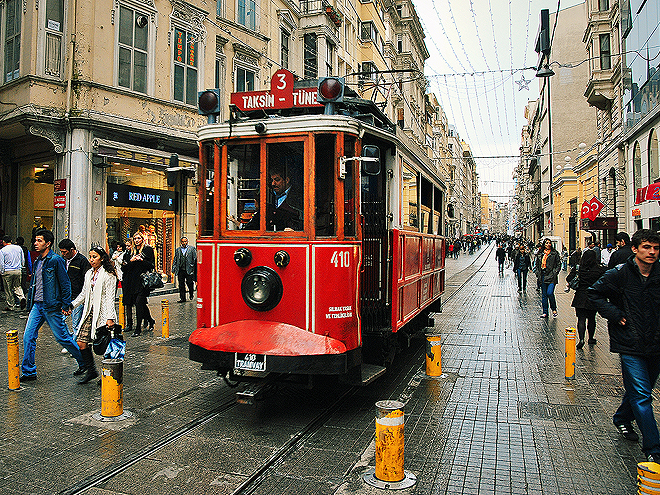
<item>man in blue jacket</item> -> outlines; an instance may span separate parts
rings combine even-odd
[[[649,462],[660,462],[660,437],[652,407],[652,391],[660,371],[660,264],[658,260],[660,253],[660,237],[654,230],[642,229],[634,233],[632,240],[632,256],[623,263],[607,271],[588,291],[589,298],[600,314],[607,319],[611,352],[619,353],[625,390],[622,402],[612,420],[618,431],[628,440],[637,441],[638,437],[632,428],[632,421],[636,421],[642,435],[642,449]]]
[[[22,373],[21,381],[31,381],[36,379],[35,349],[39,330],[43,323],[47,322],[57,342],[65,348],[77,361],[80,369],[84,369],[85,365],[78,346],[69,333],[65,320],[65,314],[70,313],[71,303],[71,287],[64,259],[51,250],[54,239],[53,233],[47,229],[36,232],[34,246],[39,255],[35,260],[32,280],[28,294],[27,306],[29,313],[23,339],[24,354],[21,367]]]

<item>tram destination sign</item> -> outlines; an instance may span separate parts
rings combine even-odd
[[[267,110],[294,108],[321,107],[325,106],[317,101],[317,87],[305,87],[295,88],[293,74],[285,69],[280,69],[274,73],[271,82],[271,90],[239,92],[232,93],[230,98],[231,104],[235,105],[242,111]]]
[[[125,207],[145,209],[150,209],[172,211],[176,211],[176,193],[171,191],[108,183],[107,186],[107,206]]]

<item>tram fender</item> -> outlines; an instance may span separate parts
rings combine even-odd
[[[250,353],[285,356],[319,355],[330,354],[341,354],[347,351],[346,346],[340,341],[326,336],[315,334],[293,325],[279,322],[252,320],[242,320],[208,328],[199,328],[192,333],[189,339],[190,343],[211,351]]]

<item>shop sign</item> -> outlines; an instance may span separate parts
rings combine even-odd
[[[581,219],[580,224],[580,230],[608,230],[617,229],[618,225],[618,217],[599,217],[592,220],[587,218]]]
[[[123,207],[172,211],[176,211],[177,197],[176,193],[171,191],[122,185],[111,183],[107,183],[107,206]]]
[[[156,165],[162,167],[168,167],[170,164],[170,156],[167,157],[118,148],[99,145],[97,153],[100,156],[104,156],[119,161],[123,161],[131,163],[135,163],[144,166],[151,166]],[[183,167],[197,168],[196,163],[191,162],[180,156],[178,166]]]
[[[66,207],[66,195],[55,195],[54,198],[53,204],[53,208],[57,209]]]
[[[641,209],[639,208],[633,208],[631,214],[632,212],[632,216],[637,217],[641,216]]]
[[[54,185],[54,193],[66,193],[66,189],[67,179],[65,178],[61,179],[55,179],[53,183]]]

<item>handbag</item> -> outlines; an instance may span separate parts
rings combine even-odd
[[[162,288],[165,286],[160,275],[155,271],[151,271],[149,272],[145,272],[140,275],[143,287],[150,290]]]
[[[116,323],[112,328],[105,325],[98,327],[95,332],[96,336],[93,343],[93,352],[98,355],[105,355],[111,342],[115,340],[123,340],[121,331],[122,327]]]
[[[579,265],[576,265],[575,270],[575,275],[568,284],[571,289],[576,290],[577,290],[579,283]]]

